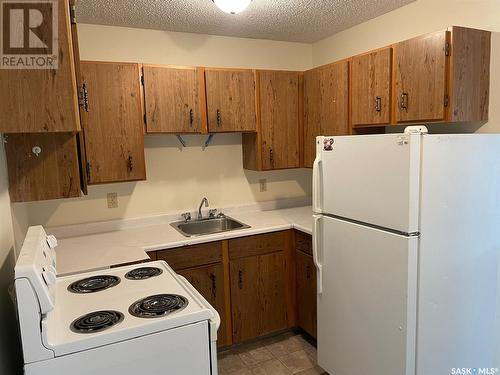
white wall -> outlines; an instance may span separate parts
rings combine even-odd
[[[207,136],[185,136],[189,146],[185,149],[179,149],[179,143],[173,135],[147,135],[145,141],[147,180],[143,182],[114,184],[90,187],[88,196],[84,198],[22,204],[14,204],[14,222],[16,234],[21,238],[28,224],[41,224],[49,226],[139,216],[190,209],[198,205],[203,196],[208,197],[212,207],[310,195],[311,171],[304,169],[269,172],[252,172],[242,170],[241,134],[221,134],[215,136],[212,144],[204,151],[200,149]],[[312,46],[307,44],[291,43],[147,30],[79,24],[80,58],[90,60],[126,61],[164,64],[304,70],[312,66]],[[108,192],[118,192],[119,205],[118,209],[107,209],[106,196]],[[265,177],[268,183],[267,192],[259,193],[259,181]]]
[[[455,131],[500,132],[500,126],[500,63],[500,0],[417,0],[412,3],[386,14],[356,26],[313,44],[312,48],[313,60],[313,66],[318,66],[407,39],[430,32],[441,30],[453,25],[464,26],[493,31],[492,40],[490,104],[489,122],[485,124],[470,124],[463,126],[454,126]],[[447,131],[445,126],[433,127],[437,131]]]
[[[8,189],[4,147],[3,142],[0,141],[0,374],[16,374],[21,372],[21,362],[19,340],[15,315],[14,305],[9,295],[8,290],[9,286],[13,283],[13,269],[15,261],[14,239],[12,225],[10,201]]]

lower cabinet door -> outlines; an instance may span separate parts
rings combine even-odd
[[[299,326],[310,335],[316,339],[317,333],[317,321],[316,316],[317,312],[316,299],[316,271],[312,256],[296,250],[296,268],[297,290],[297,309]]]
[[[218,346],[224,346],[229,344],[227,335],[226,334],[226,327],[224,289],[224,283],[223,268],[222,264],[215,264],[213,265],[204,266],[175,271],[179,274],[185,277],[193,286],[218,312],[220,316],[221,322],[217,335],[218,337]]]
[[[233,334],[233,344],[272,332],[287,328],[287,307],[285,293],[285,256],[283,251],[263,255],[237,259],[230,262],[231,295]]]

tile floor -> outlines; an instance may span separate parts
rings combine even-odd
[[[219,375],[284,375],[297,374],[304,375],[327,374],[320,368],[316,365],[316,349],[300,334],[290,332],[286,332],[275,336],[261,339],[224,350],[218,354],[218,361]]]

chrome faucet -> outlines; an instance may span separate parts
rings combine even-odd
[[[201,220],[202,218],[202,214],[201,210],[204,204],[206,208],[207,207],[209,206],[208,198],[204,197],[201,202],[198,209],[198,220]]]

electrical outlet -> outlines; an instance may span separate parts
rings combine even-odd
[[[117,193],[107,193],[107,202],[108,208],[117,208],[118,206],[118,198]]]
[[[267,179],[261,179],[259,180],[260,188],[260,192],[266,192],[267,190]]]

